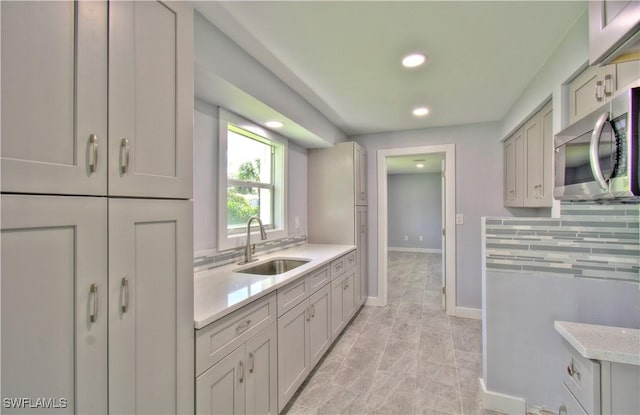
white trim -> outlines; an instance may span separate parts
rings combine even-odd
[[[526,403],[523,398],[515,397],[497,392],[489,391],[487,389],[483,378],[479,378],[479,391],[483,404],[484,409],[485,409],[509,415],[526,415]]]
[[[379,297],[368,297],[366,301],[365,305],[372,306],[381,307],[385,305],[383,304],[382,303]]]
[[[480,320],[482,319],[482,309],[477,308],[457,307],[456,308],[456,314],[455,314],[457,317],[473,319]]]
[[[279,201],[274,204],[274,228],[266,230],[268,239],[274,240],[288,237],[287,209],[288,203],[288,175],[289,153],[288,139],[285,137],[263,128],[257,124],[222,108],[218,107],[218,180],[218,186],[217,203],[218,207],[217,228],[217,252],[245,246],[246,242],[246,231],[237,234],[227,235],[227,200],[226,196],[227,182],[227,124],[231,123],[268,139],[281,145],[281,152],[277,152],[276,157],[281,157],[282,171],[276,171],[274,186],[283,189],[279,198],[274,191],[274,197],[278,197]],[[251,231],[252,241],[260,239],[254,236],[259,234],[259,230]]]
[[[399,252],[420,253],[442,253],[442,249],[417,248],[405,247],[404,247],[390,247],[386,250],[389,252]]]
[[[456,204],[455,193],[455,144],[438,145],[385,149],[377,150],[378,222],[378,294],[377,305],[386,306],[387,302],[387,243],[388,239],[387,216],[388,212],[387,195],[387,177],[386,158],[396,156],[431,154],[443,154],[445,159],[447,180],[445,192],[446,220],[445,258],[444,263],[446,271],[445,275],[446,281],[446,314],[455,316],[456,310],[456,229],[455,220]]]

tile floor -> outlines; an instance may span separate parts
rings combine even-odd
[[[308,414],[430,414],[470,414],[487,415],[496,413],[484,410],[478,396],[478,378],[481,374],[481,321],[446,316],[441,307],[441,256],[437,254],[390,252],[388,263],[388,306],[384,308],[364,306],[302,386],[284,411],[287,415]]]

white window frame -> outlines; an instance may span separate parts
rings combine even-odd
[[[218,233],[218,251],[221,251],[246,246],[246,227],[243,232],[229,234],[227,228],[227,193],[228,183],[227,160],[228,125],[229,123],[241,128],[245,129],[280,145],[281,151],[276,151],[274,159],[274,176],[273,209],[274,223],[272,229],[267,229],[268,240],[274,240],[284,238],[288,236],[287,223],[288,158],[288,140],[284,137],[277,134],[222,108],[219,108],[219,134],[218,157],[219,161],[218,178]],[[251,242],[256,243],[261,241],[256,222],[252,223]],[[279,164],[283,168],[278,168]]]

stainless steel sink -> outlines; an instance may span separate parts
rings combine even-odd
[[[305,259],[298,259],[280,258],[278,259],[274,259],[267,261],[245,268],[236,269],[234,272],[241,273],[245,273],[261,275],[275,275],[284,273],[305,264],[311,260]]]

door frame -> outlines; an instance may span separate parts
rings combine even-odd
[[[378,261],[378,297],[375,305],[382,306],[387,306],[387,278],[388,222],[387,169],[387,158],[399,156],[437,154],[442,154],[445,160],[446,172],[445,204],[446,208],[444,228],[446,233],[445,242],[445,255],[444,262],[446,282],[445,294],[446,300],[446,315],[456,315],[456,235],[455,214],[456,210],[455,185],[455,144],[436,145],[385,149],[377,150],[378,224],[378,241],[377,245]]]

